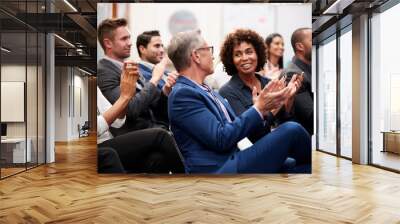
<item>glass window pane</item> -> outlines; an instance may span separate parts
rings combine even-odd
[[[318,89],[317,93],[319,102],[318,103],[318,145],[319,149],[327,152],[336,153],[336,41],[334,37],[333,40],[329,42],[319,46],[318,51]]]
[[[372,44],[371,51],[372,66],[371,89],[372,95],[371,99],[372,141],[372,163],[394,169],[400,170],[400,102],[398,97],[400,94],[400,68],[398,65],[398,54],[400,51],[400,45],[397,43],[400,38],[400,33],[392,27],[398,27],[398,21],[400,21],[400,3],[392,8],[380,14],[374,15],[371,20],[372,30]]]
[[[12,17],[0,11],[0,16],[2,20],[0,31],[1,58],[0,62],[1,68],[1,92],[2,96],[0,109],[2,114],[1,120],[2,124],[2,134],[0,166],[1,179],[10,175],[45,162],[45,71],[44,67],[45,63],[45,35],[34,28],[20,21],[30,20],[39,18],[33,14],[44,12],[45,0],[37,1],[7,0],[2,2],[2,8],[16,16]],[[38,21],[29,21],[36,25]],[[2,99],[6,96],[6,100]]]
[[[341,155],[347,157],[352,158],[352,34],[351,30],[340,36],[340,39],[340,97],[340,110],[341,132]]]
[[[26,135],[25,104],[26,78],[26,33],[3,32],[1,35],[1,47],[8,50],[1,50],[1,107],[1,120],[3,132],[2,131],[1,148],[1,172],[2,178],[24,170],[25,170],[26,161],[30,159],[29,142],[28,145],[28,150],[27,152]]]

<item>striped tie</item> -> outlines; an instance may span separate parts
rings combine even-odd
[[[203,88],[214,101],[219,107],[223,112],[226,118],[229,122],[232,122],[232,120],[225,106],[213,92],[207,85],[203,84],[201,85]]]

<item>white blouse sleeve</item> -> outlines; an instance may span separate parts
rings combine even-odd
[[[108,131],[109,127],[106,121],[102,115],[98,115],[97,118],[97,136],[101,136],[102,135],[107,131]]]
[[[115,128],[119,128],[123,126],[124,125],[126,120],[126,116],[125,115],[122,119],[118,118],[110,125]]]
[[[98,114],[101,115],[107,111],[108,109],[112,107],[111,103],[106,99],[98,87],[97,88],[97,104]],[[118,118],[110,125],[115,128],[119,128],[123,126],[124,125],[126,120],[126,116],[125,115],[122,119]],[[107,126],[107,130],[108,130],[108,126],[103,116],[98,116],[97,119],[98,127],[100,126],[98,125],[103,125]],[[101,117],[100,119],[99,121],[99,117]]]

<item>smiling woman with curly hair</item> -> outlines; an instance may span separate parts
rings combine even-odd
[[[239,45],[244,42],[252,46],[254,53],[256,54],[255,63],[254,65],[256,66],[255,71],[259,71],[263,68],[266,58],[265,51],[265,47],[263,39],[258,33],[252,30],[248,29],[238,29],[232,33],[228,34],[221,48],[220,55],[221,60],[228,75],[233,76],[237,74],[238,70],[234,62],[233,52],[235,47]]]
[[[222,45],[220,53],[221,60],[227,73],[233,77],[218,91],[222,96],[227,99],[237,115],[241,114],[253,105],[253,92],[260,93],[263,88],[270,82],[270,79],[262,76],[255,72],[261,70],[265,63],[266,58],[264,40],[257,32],[249,29],[238,29],[227,35]],[[277,108],[272,109],[266,118],[265,132],[255,133],[249,136],[250,140],[255,141],[266,134],[270,132],[272,126],[280,124],[290,119],[289,115],[292,108],[294,96],[292,91],[292,94],[283,98],[281,105]],[[283,80],[276,80],[272,82],[278,84],[280,90],[286,87]]]

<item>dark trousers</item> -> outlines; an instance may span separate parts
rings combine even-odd
[[[185,171],[181,155],[171,134],[166,130],[158,128],[154,128],[150,129],[147,129],[130,132],[122,135],[117,136],[98,145],[100,147],[111,147],[116,150],[120,158],[122,164],[125,170],[130,173],[169,173],[170,171],[173,173],[184,173]]]
[[[237,162],[237,173],[279,173],[284,163],[288,157],[290,157],[296,160],[296,165],[291,172],[298,173],[311,173],[311,137],[301,125],[295,122],[285,122],[273,131],[261,138],[249,148],[243,151],[236,152],[232,160],[228,160],[226,164],[218,171],[224,173],[224,167],[232,165],[231,163]]]
[[[118,153],[112,148],[108,147],[98,147],[98,164],[97,169],[98,167],[98,173],[125,173],[125,171],[122,164],[121,163]]]

